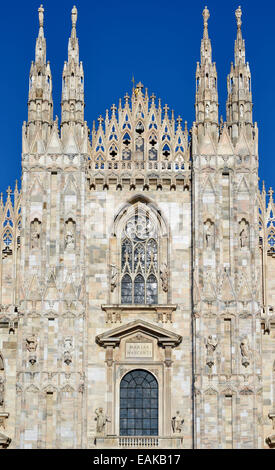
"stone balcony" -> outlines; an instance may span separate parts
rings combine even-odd
[[[119,172],[131,170],[136,170],[140,171],[144,170],[149,172],[153,170],[158,171],[173,171],[175,172],[188,171],[191,169],[190,165],[190,161],[184,161],[180,162],[174,161],[149,161],[144,160],[140,161],[124,160],[120,160],[116,161],[111,161],[103,162],[93,161],[89,161],[89,168],[91,171],[106,170],[118,171]]]
[[[116,449],[120,448],[131,449],[131,448],[136,449],[136,448],[143,449],[179,449],[183,448],[183,438],[179,435],[175,436],[166,437],[158,436],[101,436],[95,437],[92,447],[103,449]]]
[[[190,187],[191,177],[190,162],[178,163],[174,161],[151,162],[149,161],[108,161],[101,164],[90,160],[87,175],[90,185],[90,189],[112,189],[110,188],[120,189],[124,188],[149,190],[154,189],[166,189],[173,190],[180,189],[189,191]]]

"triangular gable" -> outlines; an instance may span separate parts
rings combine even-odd
[[[159,345],[163,346],[168,345],[174,347],[180,344],[182,340],[181,336],[158,326],[141,320],[137,320],[126,324],[111,330],[97,336],[95,341],[101,346],[114,345],[118,346],[122,338],[128,336],[133,333],[140,332],[147,335],[157,339]]]
[[[251,154],[251,150],[248,143],[245,133],[245,129],[241,128],[239,137],[236,144],[235,148],[235,152],[237,155],[246,156]]]
[[[29,289],[28,297],[30,300],[37,301],[41,299],[41,285],[38,279],[37,275],[34,275],[32,279],[30,284]]]
[[[78,191],[77,189],[77,185],[76,185],[74,177],[71,175],[69,175],[68,179],[67,179],[64,191],[65,196],[66,195],[76,195]]]
[[[74,285],[71,273],[70,275],[67,276],[67,278],[66,283],[65,283],[63,291],[64,295],[64,299],[69,300],[75,300],[77,297],[76,291]]]
[[[72,130],[71,132],[70,130],[69,135],[64,145],[64,153],[73,154],[78,154],[79,152],[79,148]]]
[[[52,133],[50,137],[47,149],[47,153],[52,154],[61,154],[62,152],[62,148],[60,140],[56,127],[54,126]]]
[[[202,188],[202,194],[213,194],[215,197],[215,191],[214,186],[212,182],[212,180],[210,176],[209,175],[203,183]]]
[[[41,154],[45,153],[45,147],[42,136],[41,130],[39,129],[36,134],[30,149],[30,153],[33,154],[37,153]]]
[[[39,178],[35,177],[35,179],[32,185],[30,192],[30,198],[32,202],[42,202],[43,200],[44,189],[39,180]]]
[[[245,177],[243,176],[240,182],[239,183],[237,191],[240,192],[250,193],[249,192],[249,187]]]
[[[209,132],[208,133],[207,129],[205,135],[200,137],[198,146],[199,148],[199,153],[203,155],[216,155],[216,148],[212,138]]]
[[[220,296],[222,300],[226,302],[229,301],[235,300],[235,297],[232,285],[228,272],[226,271],[224,274],[220,290]]]
[[[228,133],[227,126],[225,125],[222,132],[218,145],[217,150],[218,155],[234,155],[234,149],[230,138]]]
[[[44,300],[57,300],[59,299],[59,295],[58,290],[56,285],[56,281],[54,276],[52,272],[47,283],[47,286],[44,295]]]

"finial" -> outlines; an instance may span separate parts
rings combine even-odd
[[[240,29],[242,24],[241,18],[242,16],[242,11],[240,5],[237,10],[235,12],[236,19],[237,21],[237,25],[238,29]]]
[[[78,14],[76,6],[73,6],[71,13],[72,25],[73,28],[77,27],[76,26],[77,18],[77,14]]]
[[[42,4],[41,4],[38,10],[39,16],[38,14],[39,18],[39,24],[40,28],[43,28],[44,20],[44,9]]]
[[[208,22],[210,15],[210,13],[206,5],[205,7],[202,14],[203,15],[204,23],[204,38],[207,38],[208,36]]]
[[[165,104],[163,108],[166,116],[167,116],[167,115],[169,108],[167,104]]]

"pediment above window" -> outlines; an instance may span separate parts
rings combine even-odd
[[[182,336],[163,328],[153,324],[146,322],[142,320],[137,320],[132,322],[122,325],[97,336],[96,339],[97,344],[103,347],[115,347],[120,345],[121,339],[133,334],[137,333],[145,335],[148,337],[151,337],[157,340],[158,345],[164,348],[173,348],[179,345],[182,340]]]

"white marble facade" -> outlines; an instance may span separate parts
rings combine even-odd
[[[258,128],[252,117],[251,76],[241,29],[241,9],[236,9],[237,29],[235,56],[228,78],[227,121],[219,121],[216,65],[212,60],[211,42],[208,35],[209,9],[203,11],[204,26],[200,60],[196,72],[195,121],[191,129],[178,118],[140,83],[115,106],[89,130],[84,117],[84,75],[76,33],[77,9],[72,9],[72,28],[63,75],[61,126],[53,118],[52,81],[50,66],[46,59],[46,41],[44,35],[44,8],[39,7],[39,28],[34,61],[31,66],[27,121],[23,125],[22,150],[22,188],[9,189],[6,201],[0,201],[0,221],[2,229],[2,255],[0,269],[0,447],[19,448],[265,448],[275,446],[275,293],[274,208],[272,191],[258,190]]]

